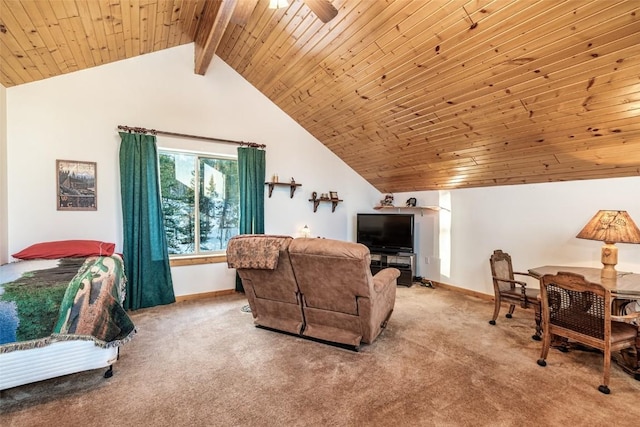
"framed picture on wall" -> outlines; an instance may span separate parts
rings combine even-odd
[[[74,210],[93,211],[97,210],[97,166],[96,162],[91,162],[64,160],[56,160],[57,184],[57,210]]]

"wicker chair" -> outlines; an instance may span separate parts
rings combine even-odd
[[[636,348],[622,351],[614,356],[620,366],[629,374],[633,376],[636,380],[640,381],[640,305],[640,301],[636,300],[615,299],[613,307],[613,312],[633,317],[638,316],[638,320],[632,323],[639,327],[639,332],[636,341]]]
[[[542,315],[544,335],[541,356],[537,363],[541,366],[546,366],[546,360],[551,343],[552,336],[560,336],[602,351],[604,355],[603,383],[597,389],[604,394],[609,394],[610,365],[612,352],[634,347],[637,358],[638,352],[636,347],[639,333],[638,326],[623,322],[639,318],[640,313],[622,316],[612,316],[612,292],[600,285],[586,281],[582,275],[566,272],[560,272],[556,275],[544,275],[541,280]]]
[[[495,325],[503,301],[510,303],[509,310],[505,317],[512,318],[517,303],[523,308],[534,308],[535,312],[536,332],[531,338],[539,341],[541,336],[541,314],[539,296],[539,291],[536,289],[529,289],[526,282],[515,279],[515,275],[535,277],[528,273],[514,272],[512,266],[511,258],[509,254],[499,250],[495,250],[490,258],[491,271],[495,295],[495,304],[493,318],[488,322],[492,325]]]

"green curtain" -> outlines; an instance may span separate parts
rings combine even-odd
[[[123,216],[123,251],[125,271],[127,278],[125,308],[132,310],[175,302],[161,203],[156,139],[154,135],[120,132],[121,142],[119,156],[122,206]]]
[[[238,147],[238,159],[240,194],[240,215],[239,234],[264,234],[264,196],[265,174],[265,151],[251,147]],[[236,291],[244,292],[241,281],[236,274]]]

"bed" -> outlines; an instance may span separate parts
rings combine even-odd
[[[135,335],[135,326],[122,306],[124,298],[126,279],[121,256],[113,253],[113,245],[106,252],[101,241],[98,250],[78,251],[76,243],[71,251],[60,251],[60,242],[47,242],[57,249],[46,253],[22,251],[12,256],[17,257],[25,256],[21,260],[0,266],[0,390],[73,373],[106,367],[105,378],[113,374],[112,366],[118,358],[119,347]]]

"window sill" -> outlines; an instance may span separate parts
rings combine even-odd
[[[190,266],[195,265],[208,264],[223,263],[227,261],[226,254],[215,254],[217,255],[195,256],[177,257],[168,259],[171,267]]]

